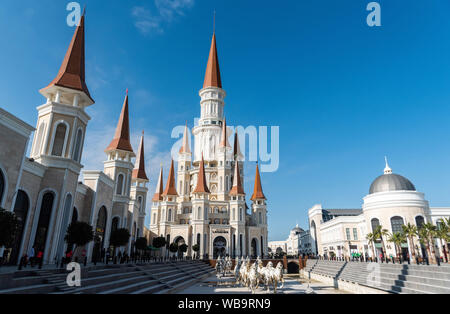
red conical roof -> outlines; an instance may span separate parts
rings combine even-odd
[[[123,106],[122,110],[117,126],[116,130],[115,135],[112,141],[105,151],[120,150],[126,151],[133,152],[133,150],[130,142],[129,121],[128,98],[128,94],[127,92]]]
[[[210,52],[205,77],[204,84],[203,88],[210,87],[217,87],[222,88],[222,84],[221,79],[219,63],[216,44],[216,38],[214,33],[213,35]]]
[[[138,154],[136,159],[135,166],[132,173],[132,178],[136,179],[140,179],[148,181],[148,178],[146,174],[145,167],[144,146],[144,131],[141,138],[141,140],[140,145],[138,150]]]
[[[210,193],[209,189],[207,185],[206,177],[204,167],[204,162],[203,153],[202,155],[202,159],[199,166],[199,172],[197,181],[197,185],[194,191],[194,193]]]
[[[94,101],[90,95],[88,88],[85,82],[85,16],[83,14],[73,36],[72,40],[67,51],[59,71],[55,79],[45,88],[40,91],[42,91],[54,85],[82,91],[94,102]]]
[[[162,201],[163,187],[163,168],[161,167],[157,185],[155,193],[152,200],[155,202],[157,202]]]
[[[253,196],[252,194],[251,200],[254,201],[258,199],[262,199],[265,200],[266,198],[263,192],[260,175],[259,168],[257,164],[256,168],[256,172],[254,189]]]
[[[191,153],[189,145],[189,141],[188,134],[189,136],[187,122],[185,128],[184,132],[182,146],[179,152],[180,154],[185,153]]]
[[[239,163],[236,159],[235,167],[233,183],[233,186],[229,194],[230,196],[245,195],[244,189],[243,189],[242,185],[242,181],[240,176]]]
[[[231,147],[228,140],[227,127],[226,120],[225,118],[223,124],[222,128],[222,132],[221,137],[220,147]]]
[[[178,196],[178,194],[176,190],[175,171],[174,170],[174,161],[172,160],[171,166],[167,183],[166,188],[164,191],[163,196]]]

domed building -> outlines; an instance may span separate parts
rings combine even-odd
[[[450,217],[450,208],[431,208],[423,193],[418,191],[413,183],[407,177],[393,173],[386,159],[386,165],[383,174],[375,179],[371,184],[368,195],[363,198],[362,209],[323,209],[321,205],[316,205],[309,210],[309,220],[313,245],[313,251],[317,254],[329,257],[333,256],[342,257],[357,253],[372,257],[374,253],[378,256],[382,251],[382,244],[380,240],[373,249],[366,239],[367,235],[380,226],[391,234],[402,231],[402,226],[408,224],[420,226],[427,222],[437,223],[445,217]],[[402,252],[396,252],[395,246],[385,239],[386,256],[401,254],[405,255],[412,250],[407,241],[401,245]],[[418,246],[419,241],[415,241],[415,251],[422,255],[426,253]]]

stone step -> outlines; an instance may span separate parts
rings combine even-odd
[[[148,289],[149,288],[157,286],[164,286],[164,284],[161,284],[159,281],[155,280],[144,280],[146,281],[141,281],[127,285],[118,287],[116,288],[100,292],[99,294],[125,294],[134,292],[134,291],[146,288]]]

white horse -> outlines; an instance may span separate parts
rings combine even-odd
[[[259,282],[258,273],[258,267],[256,263],[256,261],[251,267],[249,272],[248,275],[248,286],[252,293],[253,294],[255,293],[257,288],[258,288],[258,280]]]
[[[278,285],[281,281],[282,284],[281,288],[284,288],[284,283],[285,283],[283,275],[284,273],[284,268],[282,263],[280,261],[277,265],[277,266],[273,272],[272,277],[272,283],[274,288],[274,292],[276,295],[277,291]]]
[[[215,269],[216,271],[216,275],[219,279],[220,278],[224,276],[225,268],[225,262],[220,255],[216,261]]]

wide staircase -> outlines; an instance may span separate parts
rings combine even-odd
[[[61,270],[49,270],[17,272],[7,285],[6,289],[0,290],[0,294],[122,294],[168,294],[177,292],[213,274],[215,270],[207,264],[201,261],[179,261],[175,262],[125,265],[114,265],[94,266],[83,269],[80,287],[69,287],[66,282],[69,272]]]
[[[353,283],[390,293],[403,294],[450,294],[450,265],[426,265],[373,263],[318,260],[308,260],[304,269],[305,276],[308,276],[309,272],[337,280],[342,280],[349,283]]]

